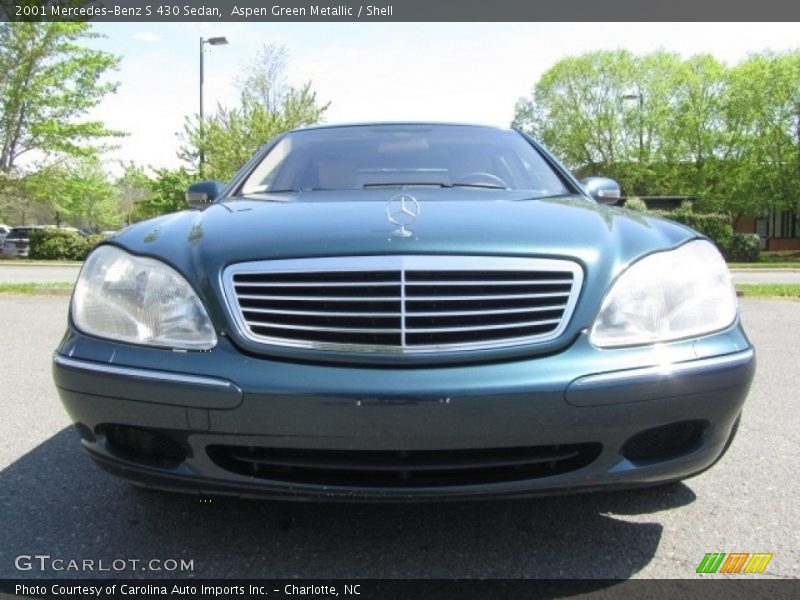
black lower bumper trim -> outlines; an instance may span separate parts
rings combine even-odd
[[[561,474],[587,466],[599,456],[603,446],[598,443],[462,450],[398,451],[318,450],[220,445],[209,446],[208,454],[217,465],[233,473],[281,482],[364,487],[384,486],[401,487],[475,485],[532,479]]]

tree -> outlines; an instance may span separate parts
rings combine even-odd
[[[119,227],[123,219],[119,204],[120,198],[117,186],[111,181],[98,160],[94,158],[81,158],[62,162],[29,174],[20,181],[20,189],[24,190],[26,198],[44,206],[49,206],[54,214],[53,221],[66,221],[73,225],[88,228],[96,231]]]
[[[185,196],[186,190],[195,177],[186,168],[182,167],[174,170],[166,169],[160,169],[156,171],[156,177],[149,180],[147,194],[145,198],[139,200],[134,204],[132,212],[132,220],[138,221],[173,212],[186,209]]]
[[[285,46],[269,43],[262,46],[257,52],[255,57],[248,66],[244,75],[236,80],[243,99],[262,105],[268,112],[279,112],[284,100],[291,89],[287,84],[286,73],[288,62],[288,52]]]
[[[119,189],[109,177],[98,160],[90,158],[73,161],[67,168],[58,200],[73,224],[83,226],[95,231],[120,228],[123,221],[123,215],[120,209]]]
[[[206,118],[202,127],[197,117],[187,119],[184,129],[184,144],[178,156],[191,163],[196,163],[202,148],[206,160],[202,177],[223,180],[227,180],[268,140],[279,134],[297,127],[315,124],[320,121],[329,104],[320,104],[309,82],[298,88],[287,85],[285,73],[287,54],[284,47],[266,44],[259,52],[243,78],[239,82],[241,92],[239,105],[234,108],[218,107],[216,114]]]
[[[130,224],[131,216],[137,203],[145,201],[151,196],[152,185],[152,181],[143,168],[134,164],[132,161],[128,163],[122,163],[123,173],[116,181],[115,184],[119,198],[119,208],[127,224]]]
[[[534,88],[532,98],[518,100],[513,126],[529,131],[573,167],[583,166],[593,170],[603,165],[617,164],[631,159],[631,142],[626,125],[630,125],[632,119],[624,105],[624,97],[636,89],[636,60],[632,53],[625,51],[600,51],[561,60],[544,73]]]
[[[762,213],[771,208],[800,212],[800,195],[797,191],[797,183],[800,179],[800,50],[785,53],[765,53],[752,55],[731,70],[725,116],[728,127],[728,141],[729,155],[737,168],[728,177],[731,211],[736,216],[746,213]]]
[[[47,192],[65,181],[58,166],[70,159],[94,158],[105,148],[102,142],[105,138],[123,134],[106,128],[101,122],[87,119],[86,114],[100,102],[105,95],[116,91],[117,83],[105,81],[104,77],[117,66],[119,59],[110,54],[85,47],[80,43],[98,37],[86,23],[0,22],[0,199],[0,211],[12,221],[25,223],[29,219],[51,221],[57,195]]]
[[[0,221],[16,225],[25,225],[42,222],[52,222],[55,216],[52,205],[42,201],[41,197],[32,192],[41,188],[44,173],[40,171],[26,176],[17,177],[13,179],[0,169]]]
[[[513,125],[531,132],[562,157],[580,176],[602,173],[619,179],[626,193],[633,195],[677,194],[697,196],[699,209],[725,212],[737,219],[745,214],[760,213],[771,207],[800,211],[800,196],[795,191],[800,175],[800,135],[797,131],[800,113],[800,52],[756,54],[731,69],[708,54],[682,59],[676,55],[660,51],[637,57],[626,51],[602,51],[564,59],[548,70],[534,86],[532,96],[518,101]]]
[[[11,173],[23,155],[36,151],[44,155],[94,156],[103,148],[92,144],[106,137],[122,134],[106,128],[100,121],[85,120],[86,113],[100,102],[105,95],[116,90],[117,83],[103,81],[103,76],[118,65],[119,59],[107,53],[81,46],[80,42],[98,37],[86,23],[72,22],[37,23],[9,22],[0,24],[0,102],[0,170]]]

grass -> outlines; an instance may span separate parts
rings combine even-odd
[[[75,284],[68,282],[49,282],[47,283],[0,283],[0,295],[67,295],[72,289]]]
[[[780,263],[787,262],[800,264],[800,251],[778,251],[768,252],[766,251],[761,253],[760,262],[765,263]]]
[[[744,297],[779,297],[800,298],[800,284],[737,284],[735,287],[737,291],[741,292]]]
[[[754,263],[746,262],[730,262],[729,267],[734,269],[738,268],[757,269],[789,269],[791,268],[800,269],[800,251],[777,251],[775,252],[762,252],[760,258],[759,262]]]

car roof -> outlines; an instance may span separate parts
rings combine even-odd
[[[18,226],[11,228],[11,231],[29,231],[39,229],[43,229],[55,226],[31,225],[27,225],[25,226]]]

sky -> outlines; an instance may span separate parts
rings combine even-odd
[[[627,49],[637,54],[662,49],[688,56],[704,52],[733,65],[751,53],[771,49],[777,51],[800,48],[800,37],[795,23],[353,23],[104,23],[95,25],[95,31],[107,36],[91,44],[122,57],[119,70],[111,76],[121,83],[117,92],[106,97],[90,116],[103,120],[109,127],[129,132],[106,157],[146,166],[174,168],[182,164],[177,155],[184,117],[199,112],[199,39],[226,35],[229,45],[206,48],[204,98],[207,115],[218,105],[235,106],[239,93],[236,82],[261,45],[268,43],[284,44],[289,54],[287,76],[293,86],[310,80],[319,100],[330,103],[324,122],[335,123],[387,120],[457,121],[509,127],[517,99],[528,95],[540,76],[561,58],[595,50]]]

